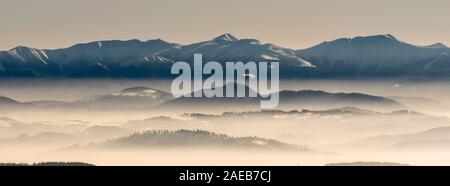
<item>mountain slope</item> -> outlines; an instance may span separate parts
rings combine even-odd
[[[392,111],[406,109],[406,107],[401,103],[391,99],[379,96],[376,96],[358,93],[331,93],[323,91],[308,90],[294,91],[286,90],[279,93],[280,99],[279,107],[285,109],[317,109],[321,110],[325,109],[347,107],[354,107],[372,110],[381,111]]]
[[[311,109],[322,110],[346,107],[354,107],[378,111],[394,111],[406,109],[408,108],[406,106],[399,102],[389,98],[364,94],[358,93],[331,93],[323,91],[307,90],[294,91],[288,90],[279,91],[279,105],[275,109],[292,110]],[[160,108],[181,109],[186,109],[207,112],[220,112],[241,110],[260,110],[260,102],[266,99],[256,93],[258,97],[249,97],[247,92],[254,91],[245,85],[246,97],[214,97],[210,98],[206,97],[179,97],[161,104]],[[226,85],[222,87],[225,96]],[[237,91],[235,83],[235,96]],[[195,104],[195,108],[191,107]]]
[[[0,96],[0,111],[9,111],[17,109],[21,109],[30,108],[35,106],[29,103],[23,103],[5,96]]]
[[[194,53],[202,53],[205,61],[211,61],[226,62],[230,61],[234,62],[239,61],[245,62],[252,61],[256,62],[265,61],[278,61],[285,62],[287,65],[299,67],[312,67],[310,63],[296,56],[294,50],[289,49],[270,44],[263,44],[259,41],[254,39],[238,39],[230,34],[225,34],[210,40],[192,44],[172,48],[159,54],[160,55],[179,61],[184,61],[189,62],[193,61],[193,57]]]
[[[410,134],[396,135],[385,135],[368,138],[352,143],[351,146],[362,148],[369,148],[375,150],[385,148],[385,149],[410,151],[414,150],[423,151],[429,150],[440,151],[445,151],[450,144],[450,127],[436,127],[428,130]]]
[[[87,97],[81,100],[75,101],[74,104],[81,106],[87,106],[93,108],[108,108],[112,109],[135,108],[145,108],[155,106],[165,102],[173,99],[172,94],[162,91],[146,87],[132,87],[130,88],[126,88],[119,92],[110,94],[102,95],[98,95]]]
[[[391,35],[379,35],[363,37],[347,38],[338,39],[330,42],[325,42],[307,49],[296,51],[296,55],[309,61],[319,69],[321,76],[348,76],[352,77],[375,76],[379,77],[386,76],[424,75],[437,75],[450,72],[450,61],[448,57],[450,49],[441,47],[420,47],[409,44],[399,40]],[[445,71],[442,71],[442,67],[446,67]]]
[[[258,62],[263,61],[278,61],[281,63],[280,68],[285,69],[286,73],[281,74],[283,76],[297,72],[307,72],[314,68],[310,63],[296,56],[294,50],[289,49],[270,44],[262,44],[258,41],[253,39],[238,39],[230,34],[225,34],[210,40],[192,44],[180,45],[167,42],[159,39],[146,41],[133,40],[123,41],[116,40],[106,41],[97,41],[88,43],[78,44],[71,47],[53,50],[42,50],[25,47],[17,47],[8,51],[0,52],[0,76],[6,76],[21,77],[25,76],[34,77],[142,77],[167,78],[172,76],[170,72],[172,63],[178,61],[193,62],[194,53],[199,53],[203,54],[205,63],[211,60],[220,62],[235,61],[247,62],[252,61]]]
[[[309,149],[301,146],[293,145],[284,143],[274,140],[255,137],[232,137],[227,135],[214,133],[212,132],[196,130],[197,131],[185,130],[179,130],[175,131],[149,131],[142,133],[133,134],[127,137],[118,138],[101,144],[97,144],[95,147],[104,149],[127,148],[141,149],[164,148],[184,148],[188,147],[191,148],[195,147],[208,148],[226,148],[238,150],[271,150],[294,151],[309,151]]]
[[[82,44],[77,44],[71,47],[67,48],[52,50],[44,50],[36,49],[20,46],[8,51],[0,52],[0,76],[6,76],[21,77],[25,76],[32,77],[139,77],[143,76],[148,77],[157,76],[160,70],[164,70],[168,73],[171,66],[172,60],[163,58],[155,55],[158,52],[178,45],[158,39],[156,40],[143,41],[135,40],[121,41],[117,40],[107,41],[98,41]]]
[[[426,48],[432,48],[436,49],[443,48],[449,48],[444,44],[439,42],[428,46],[423,46]]]

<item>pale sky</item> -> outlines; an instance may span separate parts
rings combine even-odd
[[[402,40],[419,45],[428,45],[439,41],[450,46],[450,0],[444,0],[38,0],[0,0],[0,50],[6,50],[19,45],[23,45],[38,48],[48,48],[52,49],[71,46],[76,43],[100,40],[121,39],[119,40],[136,39],[144,40],[160,38],[168,41],[182,44],[207,40],[224,33],[230,33],[239,38],[255,38],[264,43],[268,42],[295,49],[305,48],[321,42],[338,38],[390,33]]]

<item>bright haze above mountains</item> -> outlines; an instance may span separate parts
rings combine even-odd
[[[131,0],[123,1],[89,0],[66,1],[56,0],[25,1],[9,0],[0,0],[1,7],[8,7],[0,10],[0,24],[2,28],[0,36],[0,50],[6,50],[17,45],[37,47],[60,48],[74,43],[98,40],[107,40],[116,39],[127,40],[133,38],[144,40],[148,38],[160,38],[185,44],[207,39],[226,32],[232,33],[245,38],[260,38],[264,42],[276,43],[286,47],[299,49],[311,46],[318,42],[343,37],[351,37],[361,35],[373,35],[381,33],[391,33],[413,43],[420,45],[429,45],[438,41],[450,46],[450,39],[448,35],[450,28],[448,23],[450,1],[444,0],[375,0],[282,0],[272,1],[250,0],[192,0],[188,1],[172,0]]]
[[[230,34],[224,34],[209,40],[183,45],[165,41],[160,39],[144,41],[136,40],[119,41],[121,40],[99,41],[79,44],[66,48],[52,50],[46,49],[37,49],[21,46],[0,53],[0,76],[7,77],[127,77],[164,78],[171,77],[170,72],[171,65],[177,61],[193,62],[193,53],[202,53],[205,61],[217,61],[222,63],[230,61],[256,62],[269,61],[280,62],[280,76],[288,78],[361,77],[442,76],[450,76],[450,49],[440,43],[429,46],[416,46],[400,40],[390,34],[338,39],[321,43],[310,48],[298,50],[287,48],[253,39],[240,39]]]

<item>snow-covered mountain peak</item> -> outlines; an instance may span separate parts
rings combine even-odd
[[[403,43],[397,39],[397,38],[390,34],[384,34],[386,35],[381,35],[365,36],[361,36],[350,39],[350,42],[353,43],[369,43],[367,44],[376,43],[384,42],[395,43]]]
[[[211,40],[213,41],[224,41],[228,42],[237,41],[238,39],[229,33],[225,33],[227,34],[224,34],[214,38],[214,39]]]

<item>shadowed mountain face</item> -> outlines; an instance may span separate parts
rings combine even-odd
[[[351,162],[347,163],[333,163],[327,164],[324,166],[410,166],[407,164],[396,163],[388,162]]]
[[[164,116],[160,116],[158,117],[154,117],[141,120],[132,120],[125,123],[124,123],[122,127],[133,131],[154,130],[172,130],[183,129],[189,127],[189,125],[187,121],[185,121],[168,117]]]
[[[200,53],[204,55],[205,62],[211,60],[220,62],[235,61],[247,62],[252,61],[258,62],[263,61],[279,61],[283,64],[281,68],[285,68],[288,70],[296,69],[300,71],[304,71],[312,67],[310,63],[296,56],[294,50],[285,48],[270,44],[261,44],[259,41],[251,39],[243,39],[239,40],[230,34],[225,34],[210,40],[193,44],[181,45],[166,42],[160,39],[156,40],[142,41],[137,40],[119,41],[99,41],[83,44],[78,44],[68,48],[53,50],[43,50],[24,47],[17,47],[7,51],[0,52],[0,76],[27,77],[153,77],[166,78],[171,77],[170,69],[172,64],[177,61],[193,62],[194,53]]]
[[[0,76],[7,77],[130,77],[167,78],[172,77],[170,70],[172,64],[177,61],[192,63],[194,52],[203,54],[204,62],[211,61],[225,62],[230,61],[234,62],[238,61],[247,62],[276,61],[280,62],[280,77],[310,77],[314,78],[325,77],[374,77],[397,76],[425,76],[448,75],[450,71],[450,49],[439,43],[430,46],[420,47],[403,42],[390,35],[380,35],[374,36],[338,39],[330,42],[325,42],[304,50],[296,50],[285,48],[272,44],[264,44],[254,39],[239,39],[228,33],[209,40],[192,44],[182,45],[167,42],[159,39],[146,41],[133,40],[123,41],[99,41],[82,44],[77,44],[72,47],[54,50],[42,49],[37,49],[20,46],[7,51],[0,52]]]
[[[247,109],[254,109],[259,108],[260,102],[262,98],[256,91],[245,85],[240,84],[236,83],[229,83],[221,87],[217,87],[221,90],[223,97],[215,97],[207,98],[203,93],[211,89],[205,89],[197,91],[192,92],[189,97],[185,96],[174,99],[162,104],[161,108],[189,108],[189,110],[194,109],[215,109],[218,107],[229,109],[240,109],[238,110]],[[228,98],[226,93],[227,87],[232,87],[230,86],[234,87],[234,96]],[[245,96],[241,97],[238,97],[238,87],[242,87],[245,92]],[[193,96],[199,92],[202,92],[202,97],[195,97]],[[257,96],[255,97],[248,96],[252,94]],[[191,106],[195,105],[195,107]]]

